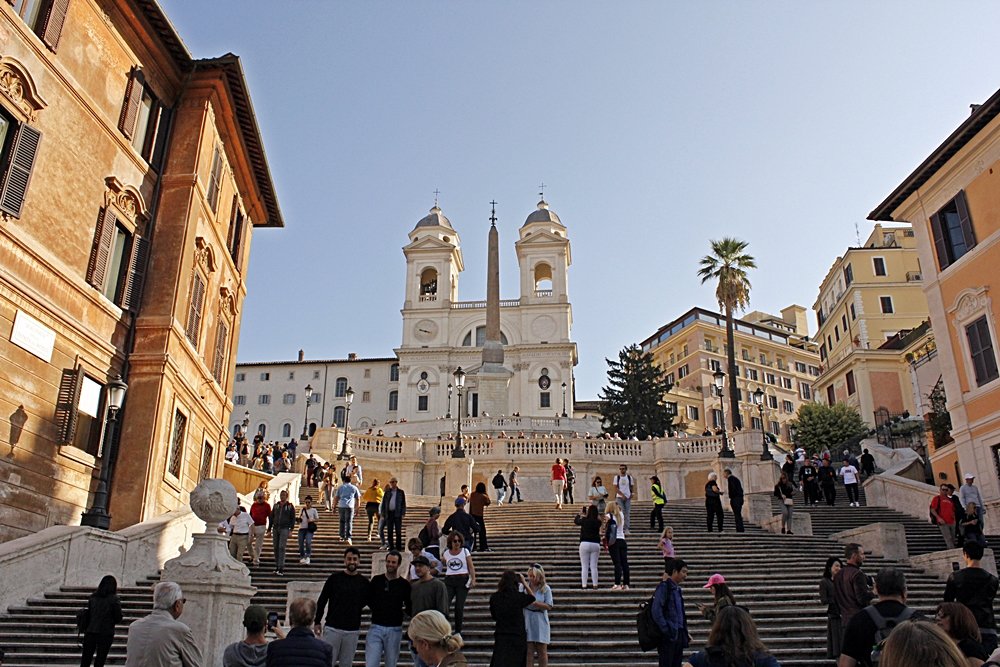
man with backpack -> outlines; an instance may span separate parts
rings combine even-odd
[[[919,616],[916,610],[906,605],[906,585],[904,573],[897,568],[890,567],[879,570],[875,580],[875,591],[878,597],[877,602],[864,608],[852,617],[846,627],[838,667],[874,667],[879,664],[882,644],[892,631],[899,623]]]
[[[691,639],[688,628],[683,598],[680,584],[687,578],[688,570],[686,562],[681,559],[667,559],[661,581],[655,591],[651,605],[651,612],[654,620],[662,635],[657,648],[659,667],[680,667],[682,663],[683,651],[690,645]]]
[[[506,494],[507,488],[507,483],[502,472],[502,469],[498,469],[497,474],[492,479],[492,485],[495,490],[495,492],[497,499],[497,505],[502,507]]]
[[[938,526],[944,539],[948,549],[955,549],[956,517],[954,505],[951,501],[948,489],[946,485],[942,485],[939,489],[940,493],[931,500],[929,510],[931,521]]]

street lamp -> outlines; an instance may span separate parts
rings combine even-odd
[[[466,374],[460,366],[454,371],[453,376],[457,393],[457,426],[455,446],[452,453],[452,458],[465,458],[465,451],[463,447],[461,429],[462,407],[462,391],[464,387]]]
[[[767,436],[765,428],[764,411],[764,398],[765,394],[762,388],[758,387],[753,394],[754,402],[758,405],[762,434],[762,451],[760,459],[763,461],[773,460],[773,456],[770,451],[767,442]]]
[[[354,396],[354,392],[352,388],[348,387],[345,393],[345,398],[346,408],[344,426],[344,434],[342,448],[342,452],[337,456],[338,460],[349,460],[349,455],[347,452],[347,447],[349,431],[349,415]]]
[[[112,447],[114,440],[114,427],[117,420],[117,414],[122,406],[128,386],[122,379],[120,375],[116,375],[107,385],[106,421],[108,426],[102,445],[102,464],[97,489],[95,493],[93,507],[82,515],[81,525],[93,527],[105,530],[110,529],[111,517],[108,513],[108,507],[111,465],[113,456]]]
[[[735,454],[729,446],[726,425],[724,407],[724,391],[726,374],[719,368],[713,374],[713,379],[720,401],[720,418],[722,430],[723,446],[719,454],[720,458],[734,458]]]
[[[566,382],[561,383],[562,393],[562,401],[563,405],[562,410],[562,417],[565,418],[567,417],[566,406],[566,394],[567,386]]]
[[[242,435],[245,440],[246,434],[247,433],[250,421],[250,413],[247,409],[244,414],[244,418],[242,422]]]
[[[304,441],[308,439],[308,413],[313,391],[312,385],[307,385],[304,390],[305,392],[305,413],[303,429],[300,439]]]
[[[449,383],[447,386],[448,395],[448,399],[446,419],[451,419],[451,406],[453,389],[453,385]]]

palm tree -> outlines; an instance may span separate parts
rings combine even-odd
[[[748,243],[735,238],[726,237],[716,241],[711,241],[711,253],[700,260],[701,267],[698,272],[703,284],[711,280],[717,280],[716,296],[720,307],[725,313],[727,338],[726,349],[728,364],[730,407],[730,417],[734,430],[743,427],[739,408],[736,359],[735,350],[733,312],[748,308],[751,286],[746,271],[756,268],[755,258],[745,252]]]

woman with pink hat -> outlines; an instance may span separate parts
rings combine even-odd
[[[716,573],[710,576],[706,584],[703,588],[712,590],[714,597],[713,604],[698,603],[698,607],[702,614],[711,622],[715,619],[720,609],[729,605],[736,606],[735,598],[729,588],[723,575]]]

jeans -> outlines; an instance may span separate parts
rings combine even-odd
[[[379,667],[383,654],[385,657],[385,667],[396,667],[400,652],[402,636],[402,627],[390,627],[372,624],[369,629],[366,637],[365,654],[366,667]]]
[[[354,514],[354,507],[338,507],[339,517],[339,535],[342,540],[352,539],[352,526]]]
[[[787,505],[783,504],[781,507],[781,522],[783,531],[787,530],[790,534],[792,531],[793,524],[792,521],[794,505]]]
[[[476,515],[471,515],[476,523],[478,533],[476,546],[478,551],[484,551],[488,549],[486,524],[484,516]]]
[[[735,528],[737,532],[745,532],[743,517],[742,516],[742,510],[744,503],[742,498],[738,500],[730,500],[731,507],[734,517]]]
[[[609,548],[610,553],[614,564],[614,571],[615,585],[630,585],[630,572],[627,553],[627,542],[623,539],[618,539]]]
[[[619,498],[617,499],[624,516],[624,529],[626,532],[630,532],[630,523],[631,497],[629,498]]]
[[[850,484],[845,484],[845,488],[847,495],[849,503],[859,503],[858,483],[852,483]]]
[[[469,589],[467,583],[469,579],[469,575],[465,574],[459,575],[448,575],[444,577],[444,582],[448,591],[449,605],[453,612],[454,620],[454,632],[460,634],[464,617],[464,608]]]
[[[390,511],[385,515],[385,524],[387,536],[387,545],[389,549],[395,549],[399,551],[403,550],[402,539],[402,523],[403,515]]]
[[[662,514],[664,506],[663,504],[654,504],[653,509],[650,514],[650,529],[654,528],[658,523],[658,531],[663,532],[664,522]]]
[[[283,571],[286,557],[287,540],[290,532],[290,528],[272,528],[272,543],[277,571]]]
[[[332,667],[352,667],[354,657],[356,653],[359,641],[360,631],[351,631],[339,630],[328,626],[324,626],[322,640],[333,647],[333,658]]]
[[[519,487],[519,485],[513,484],[510,487],[510,502],[513,502],[516,494],[518,502],[523,501]]]
[[[574,483],[567,480],[564,488],[563,495],[563,499],[565,503],[570,504],[574,504],[575,501],[573,493],[574,487]]]
[[[591,542],[581,542],[579,546],[579,553],[581,565],[581,586],[586,589],[588,577],[588,567],[592,584],[596,588],[598,585],[598,563],[600,551],[600,544]]]
[[[832,484],[822,485],[822,490],[825,497],[826,503],[830,506],[834,506],[836,498],[836,487]]]
[[[314,533],[313,533],[306,529],[299,529],[298,534],[298,546],[300,558],[311,558],[312,546]]]
[[[663,640],[657,648],[658,656],[658,663],[659,667],[681,667],[683,654],[683,649],[680,641],[670,642]]]
[[[373,528],[377,528],[378,524],[379,508],[379,503],[369,502],[365,506],[366,513],[368,520],[368,538],[370,539],[373,533]]]
[[[92,633],[85,633],[83,637],[81,663],[81,667],[90,667],[93,658],[94,667],[104,667],[106,660],[114,639],[114,635],[103,635]]]
[[[506,488],[495,488],[495,491],[498,505],[502,505],[506,496]]]
[[[264,541],[264,537],[267,529],[266,525],[254,525],[251,531],[252,539],[252,545],[251,550],[254,564],[259,565],[260,561],[260,557],[262,550]]]

